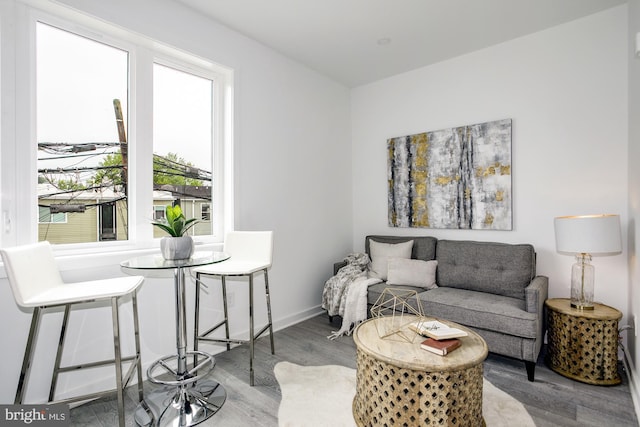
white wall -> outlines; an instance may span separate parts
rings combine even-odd
[[[167,0],[108,0],[60,0],[65,4],[127,29],[232,68],[235,72],[235,229],[272,229],[275,233],[274,264],[270,274],[273,315],[278,328],[319,312],[323,283],[330,274],[336,255],[349,252],[351,244],[351,208],[350,191],[351,173],[349,90],[309,69],[174,2]],[[175,350],[174,302],[172,277],[147,279],[139,295],[143,360],[146,364]],[[5,279],[0,280],[0,324],[12,326],[1,329],[1,339],[4,347],[14,349],[0,354],[0,403],[13,402],[30,316],[16,307]],[[102,326],[92,312],[80,312],[68,340],[69,358],[85,360],[104,357],[101,351],[109,351],[109,322]],[[26,401],[45,400],[60,316],[53,314],[46,318]],[[104,259],[104,266],[90,269],[77,269],[82,262],[74,259],[65,261],[65,277],[76,280],[122,275],[117,261],[135,254],[119,254]],[[248,329],[247,286],[241,283],[235,295],[232,330],[238,333]],[[61,382],[62,390],[70,390],[86,382],[87,377]],[[266,319],[261,297],[256,308],[257,319]],[[204,310],[211,316],[220,316],[219,310]],[[108,311],[103,310],[101,321],[108,322]],[[92,378],[113,377],[109,371]],[[260,279],[255,285],[258,291],[263,283]],[[285,350],[276,343],[276,352]],[[220,351],[225,347],[209,347]]]
[[[625,236],[628,222],[627,199],[627,7],[622,6],[566,24],[427,67],[399,75],[352,90],[353,188],[354,248],[362,250],[366,234],[431,235],[442,238],[534,244],[538,255],[537,272],[549,277],[550,297],[567,297],[569,293],[570,270],[574,258],[557,254],[555,250],[553,217],[563,215],[602,213],[620,213]],[[512,118],[512,163],[513,231],[409,229],[390,228],[387,224],[386,146],[387,138],[505,118]],[[593,258],[596,269],[596,299],[627,312],[628,279],[627,250],[626,245],[620,256]]]

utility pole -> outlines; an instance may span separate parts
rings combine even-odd
[[[126,134],[120,100],[118,99],[114,99],[113,102],[120,145],[122,161],[123,165],[121,174],[122,172],[123,191],[126,197],[128,190],[128,146]]]

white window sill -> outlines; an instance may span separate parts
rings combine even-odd
[[[96,252],[66,251],[62,254],[56,254],[55,258],[61,272],[115,266],[119,266],[121,262],[134,257],[153,254],[159,254],[159,242],[152,247],[144,248],[135,248],[130,245],[115,247],[105,251]],[[200,243],[196,242],[196,250],[218,251],[222,250],[222,243]],[[0,278],[7,278],[3,265],[0,271]],[[37,263],[34,263],[34,267],[37,267]]]

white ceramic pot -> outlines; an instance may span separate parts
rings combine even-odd
[[[188,259],[192,254],[194,250],[194,243],[192,237],[187,235],[188,236],[176,237],[172,237],[168,236],[161,239],[160,244],[161,252],[164,258],[168,260],[177,260]]]

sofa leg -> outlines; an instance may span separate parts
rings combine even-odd
[[[533,382],[534,382],[535,366],[536,366],[535,362],[527,361],[525,361],[526,371],[527,371],[528,381]]]
[[[329,323],[332,323],[333,321],[333,316],[329,315],[328,314]]]

